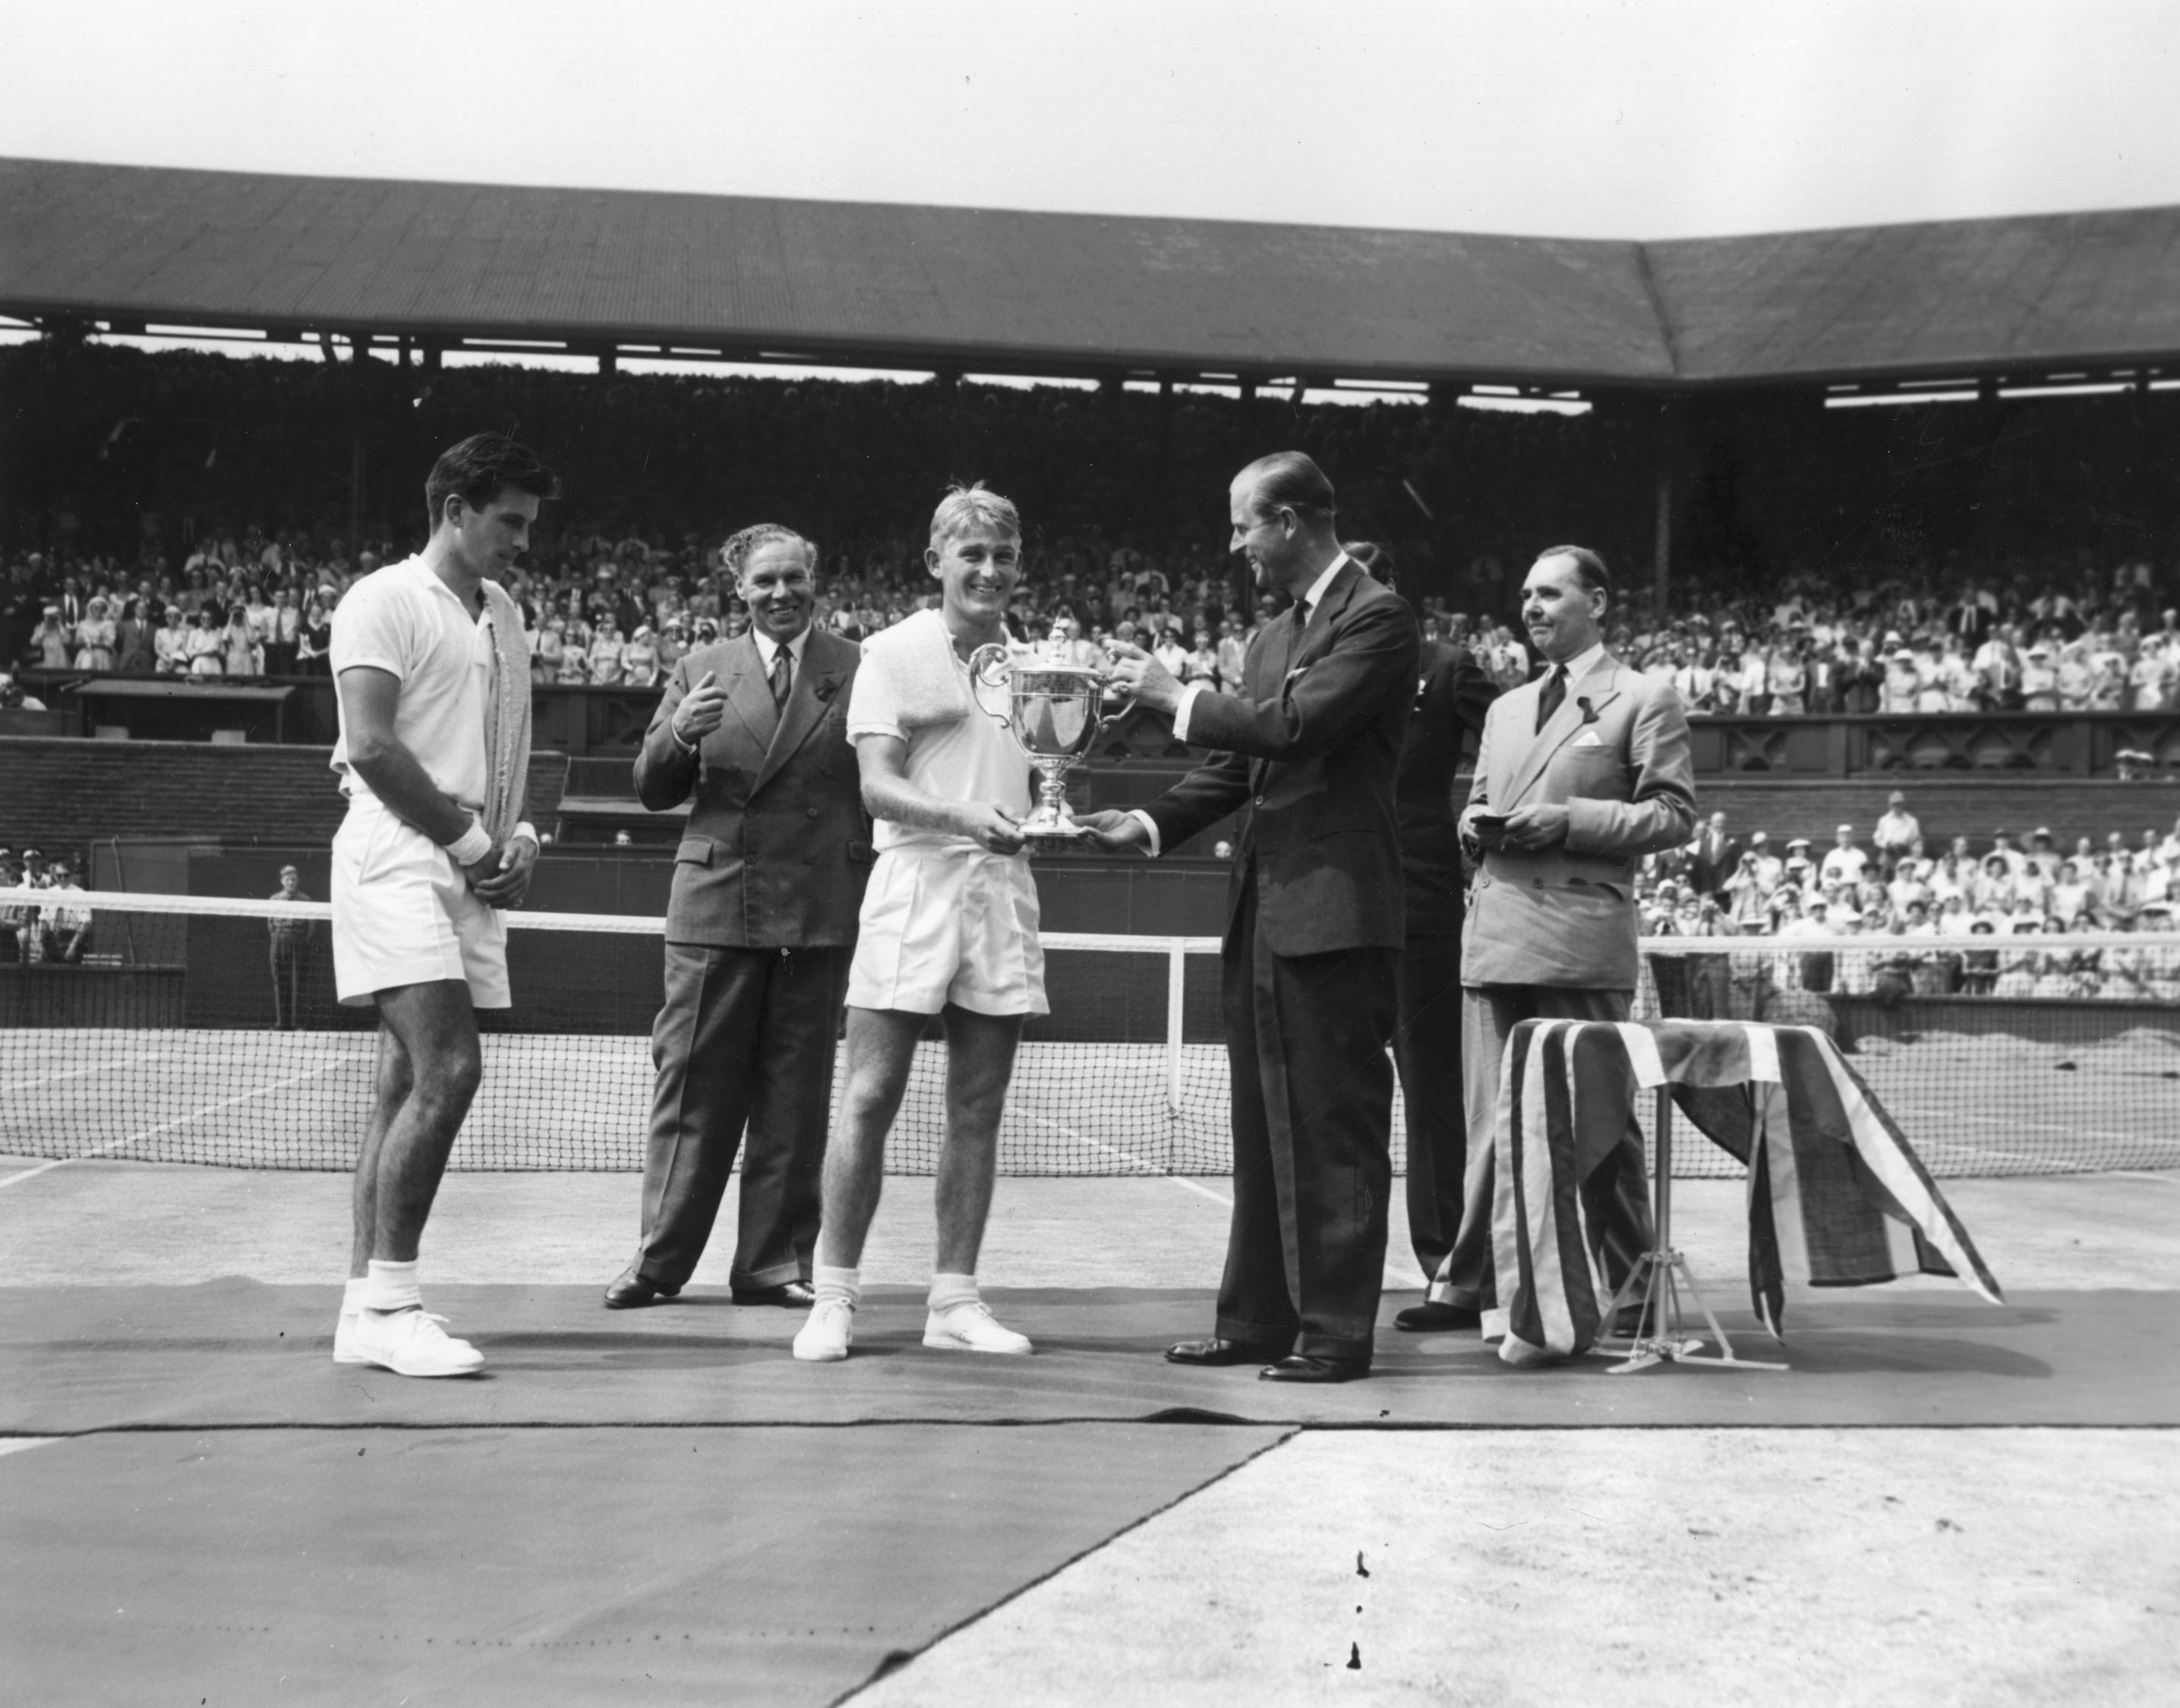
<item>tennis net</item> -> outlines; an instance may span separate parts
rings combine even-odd
[[[63,892],[0,892],[0,922],[36,907],[44,917],[0,929],[0,1153],[43,1157],[107,1157],[270,1169],[347,1169],[369,1108],[376,1015],[334,1002],[326,905],[112,892],[66,892],[69,913],[89,916],[83,937],[43,936]],[[1832,1031],[1935,1172],[1957,1175],[2180,1166],[2180,936],[2141,936],[1968,939],[1649,939],[1637,1014],[1822,1024]],[[1051,1013],[1027,1025],[1002,1127],[1000,1167],[1013,1174],[1223,1174],[1231,1168],[1216,939],[1048,933],[1044,939]],[[484,1079],[450,1165],[468,1170],[634,1170],[641,1167],[652,1078],[648,1032],[660,998],[662,920],[618,915],[509,914],[513,1010],[484,1016]],[[944,1049],[935,1028],[918,1057],[887,1154],[892,1173],[931,1173],[943,1129]],[[1739,1166],[1710,1146],[1679,1145],[1676,1173],[1731,1176]],[[1403,1111],[1396,1102],[1393,1162],[1404,1165]],[[1453,1048],[1458,1014],[1449,1004],[1443,1024]]]

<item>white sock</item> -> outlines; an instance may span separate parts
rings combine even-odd
[[[934,1314],[940,1314],[961,1304],[978,1303],[979,1298],[977,1281],[973,1274],[938,1272],[933,1277],[928,1296],[928,1310]]]
[[[381,1312],[390,1312],[421,1307],[416,1261],[399,1262],[370,1260],[361,1303],[364,1308]]]
[[[345,1281],[340,1313],[343,1317],[353,1315],[362,1308],[367,1282],[366,1277],[351,1277]]]
[[[822,1303],[829,1299],[842,1300],[853,1308],[859,1304],[861,1288],[859,1267],[836,1267],[816,1262],[813,1266],[812,1285],[816,1303]]]

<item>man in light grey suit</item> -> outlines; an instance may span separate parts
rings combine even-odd
[[[1423,1304],[1397,1314],[1396,1326],[1412,1331],[1477,1326],[1496,1305],[1492,1249],[1493,1133],[1504,1045],[1515,1025],[1526,1018],[1626,1020],[1638,975],[1633,876],[1641,855],[1687,842],[1696,808],[1685,713],[1672,686],[1630,669],[1605,650],[1602,631],[1613,588],[1604,561],[1585,547],[1560,546],[1540,554],[1522,587],[1522,616],[1533,643],[1550,667],[1541,678],[1506,693],[1489,708],[1470,800],[1459,823],[1463,843],[1482,859],[1465,921],[1462,954],[1462,1052],[1468,1148],[1462,1224]],[[1628,1269],[1650,1238],[1641,1138],[1631,1118],[1628,1138],[1609,1167],[1618,1170],[1605,1235],[1609,1271]]]

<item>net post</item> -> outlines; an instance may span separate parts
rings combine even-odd
[[[1167,941],[1168,964],[1165,1046],[1166,1098],[1170,1113],[1177,1118],[1181,1112],[1182,1091],[1182,1059],[1186,960],[1186,939],[1174,936]]]

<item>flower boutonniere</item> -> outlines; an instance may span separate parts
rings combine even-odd
[[[1581,722],[1585,726],[1599,722],[1599,717],[1588,696],[1577,696],[1577,702],[1582,714]]]

